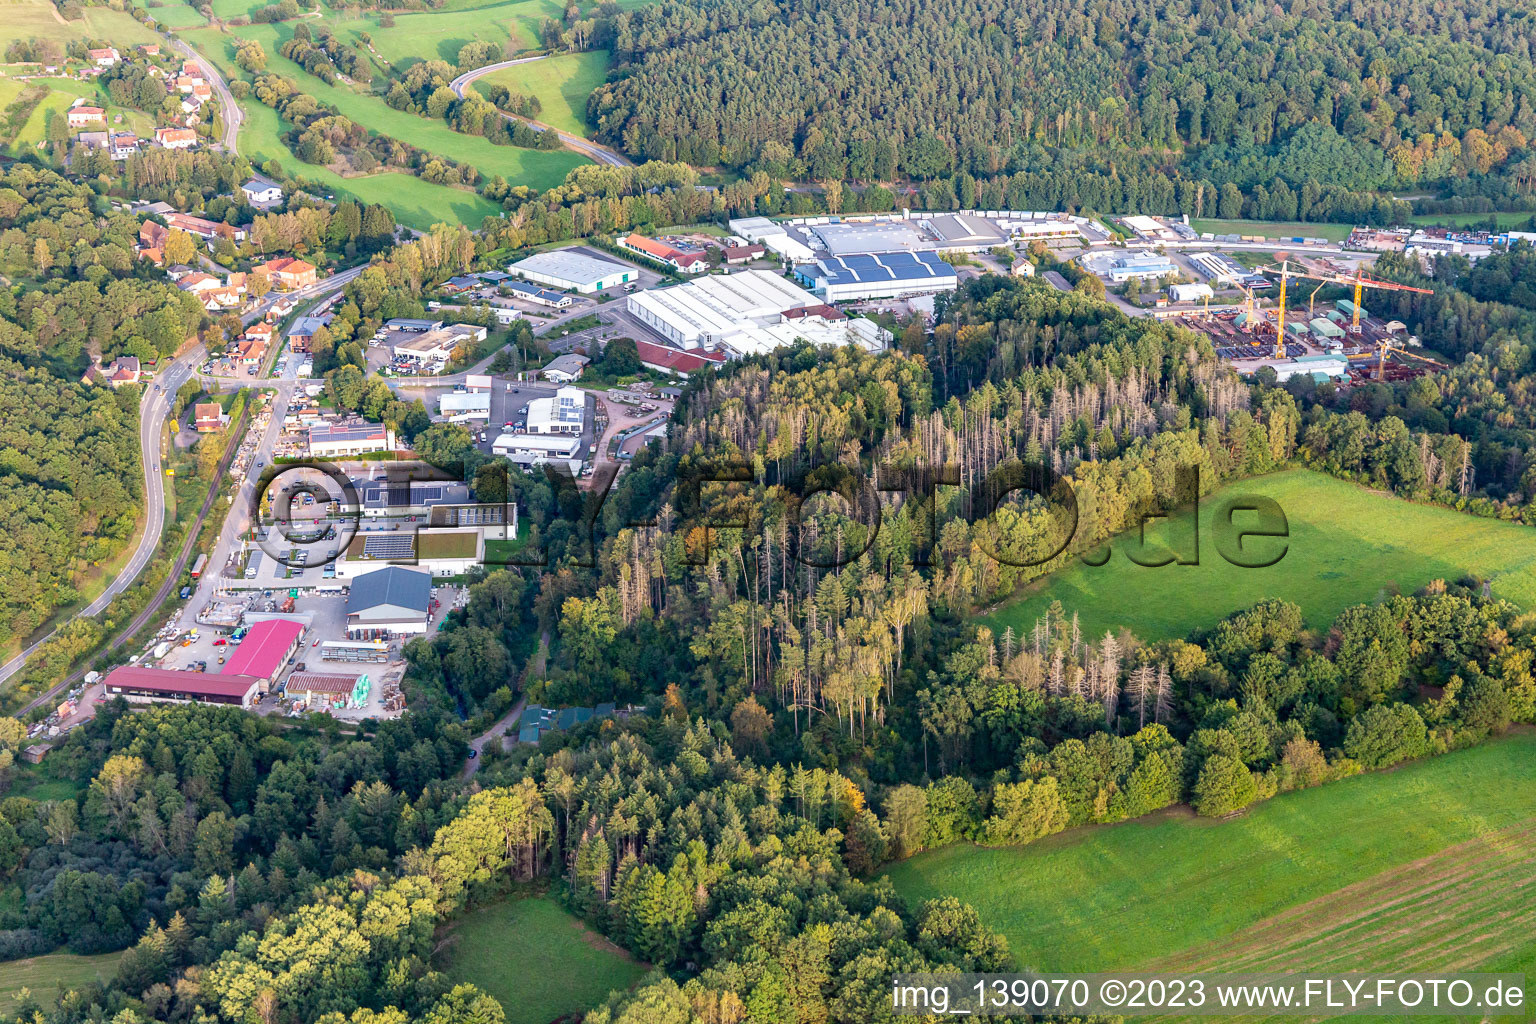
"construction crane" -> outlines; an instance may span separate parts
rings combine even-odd
[[[1353,316],[1350,333],[1357,335],[1361,333],[1360,323],[1362,294],[1365,288],[1392,291],[1403,291],[1424,294],[1433,294],[1432,290],[1366,277],[1362,268],[1358,268],[1353,276],[1336,273],[1325,273],[1291,270],[1288,265],[1289,261],[1283,260],[1278,267],[1270,266],[1258,268],[1262,272],[1280,274],[1280,326],[1281,336],[1277,346],[1276,358],[1284,358],[1284,340],[1283,336],[1286,288],[1288,277],[1294,277],[1320,281],[1319,287],[1313,290],[1312,297],[1325,284],[1334,284],[1354,287]],[[1390,345],[1384,342],[1378,369],[1378,380],[1383,376],[1385,357]],[[1312,310],[1312,298],[1309,296],[1309,317]]]

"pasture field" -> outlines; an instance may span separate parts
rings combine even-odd
[[[92,956],[58,953],[0,963],[0,1012],[11,1014],[19,1004],[19,992],[26,987],[40,1004],[49,1005],[56,999],[60,985],[67,989],[76,988],[98,981],[108,981],[115,975],[122,951]]]
[[[1410,502],[1311,471],[1292,470],[1236,483],[1201,500],[1199,564],[1147,568],[1131,562],[1125,551],[1134,549],[1134,534],[1114,539],[1109,563],[1097,568],[1078,562],[1029,584],[1022,593],[984,617],[999,635],[1007,625],[1025,635],[1053,600],[1080,616],[1086,636],[1124,627],[1146,642],[1182,636],[1269,597],[1297,603],[1310,626],[1324,628],[1347,606],[1372,601],[1391,587],[1408,594],[1437,578],[1454,580],[1470,572],[1490,581],[1493,594],[1528,608],[1536,605],[1536,530]],[[1216,552],[1215,525],[1229,497],[1263,495],[1277,502],[1288,520],[1289,538],[1248,540],[1255,551],[1286,553],[1275,566],[1254,570],[1233,565]],[[1162,544],[1178,526],[1160,519],[1146,529],[1149,543]],[[1234,521],[1239,529],[1250,520],[1240,515]]]
[[[1415,224],[1452,227],[1481,226],[1492,220],[1502,229],[1523,229],[1536,214],[1529,211],[1517,212],[1446,214],[1417,214],[1409,218],[1410,223]]]
[[[259,40],[268,53],[268,70],[292,79],[301,90],[334,107],[351,120],[381,134],[472,166],[488,177],[500,175],[510,183],[529,185],[540,190],[559,184],[570,170],[586,161],[570,150],[542,151],[495,145],[483,138],[453,131],[445,122],[394,110],[375,93],[351,89],[342,84],[328,85],[277,53],[279,45],[293,36],[290,25],[252,25],[238,28],[239,36]],[[200,30],[181,34],[199,52],[215,62],[230,80],[246,77],[233,62],[236,36],[212,30]],[[247,108],[260,105],[252,99]]]
[[[484,217],[498,212],[498,206],[473,192],[427,182],[410,174],[395,172],[382,172],[363,177],[343,177],[324,167],[304,163],[292,154],[279,135],[286,127],[275,111],[252,98],[239,103],[245,116],[238,139],[240,151],[257,166],[274,159],[288,170],[332,190],[334,194],[349,196],[361,202],[381,204],[391,209],[402,223],[424,231],[439,222],[458,222],[477,228]]]
[[[537,96],[543,106],[537,120],[573,135],[589,137],[591,130],[585,119],[587,99],[595,88],[605,81],[609,60],[606,52],[596,51],[547,58],[493,72],[475,83],[499,84],[516,93]]]
[[[146,8],[151,17],[167,28],[171,30],[202,27],[208,25],[208,19],[187,0],[162,0],[158,4]]]
[[[17,39],[52,38],[64,43],[74,40],[100,39],[108,41],[120,49],[140,43],[161,41],[156,33],[132,18],[127,12],[104,7],[85,7],[82,19],[64,21],[53,4],[45,0],[0,0],[0,51]]]
[[[648,969],[573,917],[548,896],[503,901],[469,913],[455,925],[446,973],[456,982],[471,982],[496,998],[505,1008],[508,1024],[545,1024],[563,1015],[584,1011],[606,999],[610,991],[629,989]]]
[[[1076,829],[1024,847],[995,849],[961,845],[919,855],[891,867],[887,875],[911,903],[948,894],[975,906],[985,922],[1005,935],[1018,965],[1058,971],[1252,969],[1284,964],[1291,969],[1524,970],[1536,960],[1536,908],[1518,892],[1536,880],[1536,732],[1526,729],[1478,747],[1273,798],[1230,820],[1197,819],[1180,807],[1118,825]]]
[[[1195,231],[1222,234],[1257,235],[1272,238],[1308,237],[1323,238],[1333,242],[1341,242],[1348,238],[1352,228],[1350,224],[1298,222],[1289,223],[1245,220],[1191,219],[1190,225]]]

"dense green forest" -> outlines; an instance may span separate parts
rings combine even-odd
[[[137,260],[133,250],[139,222],[126,214],[109,213],[93,189],[70,183],[53,172],[17,164],[0,176],[0,271],[7,281],[0,293],[0,512],[5,527],[0,545],[0,642],[14,643],[45,623],[56,609],[76,601],[84,575],[131,540],[143,496],[138,433],[139,386],[117,390],[79,380],[90,361],[127,353],[149,362],[174,351],[206,321],[201,304]]]
[[[1053,189],[1039,181],[1021,208],[1058,208],[1045,199],[1080,189],[1089,208],[1291,219],[1359,218],[1357,193],[1424,186],[1506,199],[1530,194],[1535,166],[1527,143],[1536,133],[1536,75],[1525,12],[1492,4],[1262,3],[1257,0],[1182,0],[1173,4],[1064,0],[1021,8],[1000,3],[916,5],[888,0],[821,0],[807,4],[713,0],[668,0],[616,16],[612,45],[623,71],[590,99],[589,111],[604,138],[641,157],[766,171],[799,179],[870,181],[956,179],[963,182],[1049,167],[1088,175],[1079,185]],[[1245,196],[1240,210],[1220,194],[1230,184]],[[1279,181],[1293,197],[1281,204],[1267,194]]]

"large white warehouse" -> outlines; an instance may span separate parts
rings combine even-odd
[[[677,287],[634,294],[627,299],[628,311],[669,341],[683,349],[711,349],[739,357],[772,351],[802,338],[818,345],[855,345],[878,352],[891,342],[891,334],[869,320],[843,318],[838,311],[824,307],[814,295],[770,271],[750,270],[724,276],[707,276]]]
[[[630,295],[627,300],[628,311],[669,341],[683,348],[716,347],[728,336],[746,327],[777,322],[784,311],[819,304],[815,296],[771,271],[747,270],[727,275],[710,275],[675,287],[651,290]]]
[[[565,250],[539,253],[510,265],[508,271],[532,282],[586,294],[607,290],[638,280],[638,271],[632,267],[572,251]]]

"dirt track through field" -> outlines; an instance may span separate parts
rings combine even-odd
[[[1181,973],[1209,971],[1252,973],[1297,971],[1341,973],[1381,969],[1396,973],[1486,970],[1507,953],[1532,946],[1536,926],[1536,820],[1444,849],[1430,856],[1385,872],[1267,918],[1222,940],[1145,965],[1147,972]]]

